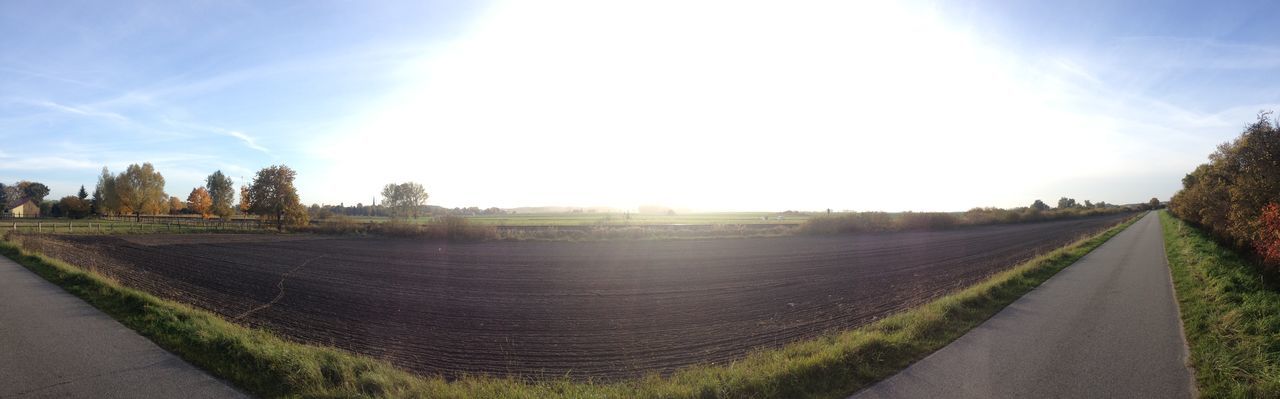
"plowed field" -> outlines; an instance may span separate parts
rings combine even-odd
[[[612,379],[666,371],[690,364],[729,361],[755,348],[774,347],[834,330],[858,326],[964,286],[1039,254],[1120,222],[1127,214],[1056,222],[976,227],[944,231],[835,236],[663,241],[446,243],[406,239],[251,235],[62,236],[46,244],[45,252],[114,277],[129,285],[304,342],[325,344],[381,358],[418,373],[452,376],[467,373]]]

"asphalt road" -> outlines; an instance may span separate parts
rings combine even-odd
[[[43,279],[7,258],[0,257],[0,398],[43,398],[47,397],[102,398],[239,398],[245,395],[166,351],[94,308]]]
[[[1187,353],[1164,251],[1158,215],[1151,213],[961,338],[897,374],[852,396],[856,398],[1183,398],[1195,395],[1190,371],[1186,366]]]

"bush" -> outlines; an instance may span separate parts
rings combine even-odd
[[[473,226],[465,218],[456,216],[447,216],[439,218],[426,225],[411,222],[401,219],[393,219],[385,222],[361,224],[345,216],[338,216],[329,221],[314,224],[300,231],[324,234],[373,234],[398,237],[412,237],[463,241],[486,240],[499,238],[496,229],[488,226]]]
[[[91,208],[89,202],[74,196],[68,196],[63,198],[59,201],[58,206],[63,216],[74,219],[81,219],[87,217],[90,213]]]
[[[1280,129],[1268,119],[1270,113],[1260,113],[1257,120],[1246,128],[1236,140],[1221,145],[1209,156],[1210,162],[1199,166],[1182,179],[1183,188],[1170,199],[1169,208],[1175,216],[1211,233],[1214,238],[1237,249],[1246,249],[1259,258],[1270,273],[1280,273],[1280,245],[1276,242],[1278,210],[1273,206],[1280,202]]]
[[[1109,206],[1086,208],[1081,207],[1045,210],[1035,207],[1024,207],[1011,209],[991,208],[974,208],[961,214],[934,212],[906,212],[895,215],[882,212],[855,212],[816,216],[812,217],[800,226],[799,232],[806,234],[835,234],[898,231],[943,230],[958,227],[1043,221],[1117,214],[1134,211],[1128,207]]]
[[[894,219],[886,212],[852,212],[813,217],[800,226],[800,232],[807,234],[834,234],[867,232],[890,231],[894,229]]]
[[[897,224],[897,230],[940,230],[952,228],[960,224],[958,218],[954,215],[948,213],[932,212],[905,212],[898,217]]]
[[[366,226],[358,223],[353,219],[345,215],[341,215],[321,222],[312,224],[304,228],[298,229],[299,231],[323,234],[364,234],[368,232]]]
[[[1267,269],[1275,270],[1280,263],[1280,205],[1272,203],[1263,208],[1261,214],[1259,231],[1256,238],[1253,243],[1255,251],[1260,257]]]

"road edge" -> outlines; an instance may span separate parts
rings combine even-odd
[[[1164,218],[1168,217],[1172,217],[1167,210],[1157,210],[1161,229],[1161,246],[1167,273],[1165,273],[1169,283],[1169,289],[1173,299],[1174,305],[1179,317],[1177,319],[1179,328],[1178,332],[1183,344],[1182,347],[1182,353],[1184,361],[1184,365],[1189,371],[1191,378],[1189,382],[1190,386],[1190,391],[1192,398],[1197,398],[1201,397],[1196,378],[1197,372],[1196,368],[1192,362],[1189,342],[1186,333],[1186,326],[1183,319],[1183,315],[1180,301],[1178,299],[1176,283],[1173,277],[1173,271],[1172,264],[1169,260],[1168,255],[1169,251],[1164,232]]]

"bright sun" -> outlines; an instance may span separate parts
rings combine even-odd
[[[463,36],[403,66],[404,88],[351,119],[339,136],[319,141],[314,151],[330,159],[328,178],[362,184],[332,189],[375,192],[384,183],[403,180],[426,181],[434,203],[486,206],[557,205],[572,197],[572,204],[629,207],[651,203],[702,210],[858,209],[897,210],[958,210],[977,205],[1013,206],[1026,204],[999,202],[1029,197],[1025,183],[1052,174],[1052,165],[1071,163],[1091,135],[1107,135],[1108,127],[1059,111],[1053,81],[985,44],[981,38],[950,26],[929,8],[877,2],[806,2],[801,6],[761,2],[645,2],[626,5],[597,1],[512,2],[497,4]],[[1074,165],[1073,174],[1101,172],[1113,164]],[[371,142],[393,143],[392,151],[353,152]],[[371,181],[365,172],[382,169],[385,179]],[[1065,133],[1081,138],[1067,142],[1054,139]]]

